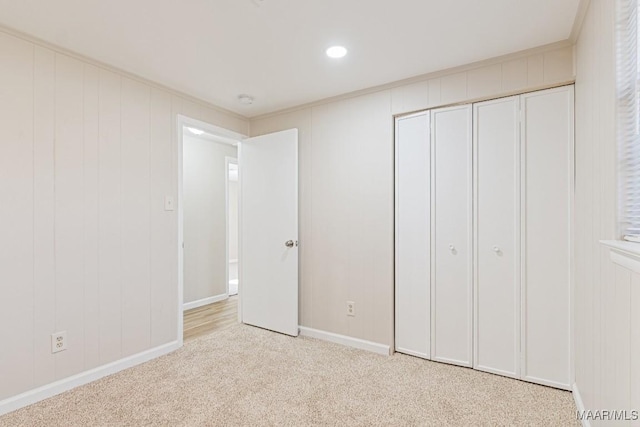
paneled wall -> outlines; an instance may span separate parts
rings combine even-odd
[[[574,81],[572,47],[558,46],[523,53],[425,77],[419,81],[358,96],[347,97],[251,120],[251,132],[253,136],[295,127],[299,129],[300,209],[300,321],[303,326],[393,346],[393,176],[393,115],[422,109],[527,91]],[[356,301],[356,317],[346,317],[346,300]]]
[[[610,262],[610,249],[600,244],[600,240],[617,238],[616,228],[617,214],[615,102],[615,2],[608,0],[591,0],[576,44],[576,122],[575,275],[574,319],[576,387],[586,409],[630,410],[640,408],[638,340],[638,275]],[[608,423],[595,420],[591,425],[604,425]]]
[[[576,387],[574,391],[580,397],[585,409],[590,410],[626,411],[627,420],[621,422],[604,419],[589,419],[591,426],[619,425],[626,426],[640,426],[640,419],[631,420],[634,410],[637,417],[640,408],[640,327],[640,265],[640,256],[635,243],[608,241],[613,246],[601,245],[600,269],[592,288],[596,295],[588,295],[578,300],[582,306],[585,300],[591,299],[592,307],[582,308],[576,313],[581,316],[577,321],[586,320],[587,315],[593,318],[589,323],[594,329],[588,332],[582,327],[578,328],[576,342],[579,352],[577,358]],[[634,252],[627,252],[628,248]]]
[[[177,198],[177,158],[176,115],[181,114],[247,134],[248,121],[133,78],[0,31],[0,199],[6,204],[0,216],[0,400],[177,339],[177,211],[164,212],[163,199],[166,194]],[[68,350],[51,354],[50,333],[67,330]]]

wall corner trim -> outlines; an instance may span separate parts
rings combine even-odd
[[[168,343],[89,370],[22,393],[12,397],[0,401],[0,416],[70,390],[97,380],[104,377],[141,364],[172,352],[182,347],[178,340]]]
[[[301,326],[299,326],[299,335],[314,338],[355,348],[368,351],[387,356],[390,355],[390,346],[361,339],[337,334],[329,332]]]
[[[577,11],[572,28],[569,38],[573,43],[576,43],[578,39],[590,4],[590,0],[580,0]]]
[[[585,408],[578,388],[577,383],[574,383],[572,387],[572,392],[577,409],[578,412],[585,411]],[[581,419],[581,423],[583,427],[591,427],[589,420],[585,419]]]

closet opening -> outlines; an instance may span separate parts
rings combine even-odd
[[[574,182],[573,85],[559,87],[460,105],[436,108],[396,117],[395,130],[395,350],[412,356],[466,367],[570,391],[573,382],[572,299],[573,289],[572,226]]]

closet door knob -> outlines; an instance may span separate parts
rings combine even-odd
[[[496,253],[500,253],[501,251],[499,247],[497,246],[493,246],[492,250]]]
[[[455,246],[451,244],[449,246],[449,250],[452,251],[456,250],[455,249]]]

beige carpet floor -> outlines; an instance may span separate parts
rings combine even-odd
[[[242,325],[237,325],[194,340],[176,352],[0,417],[1,426],[260,426],[264,425],[283,426],[446,426],[511,426],[518,425],[541,426],[576,426],[574,402],[570,393],[468,369],[437,363],[399,354],[387,357],[308,338],[293,338]]]

